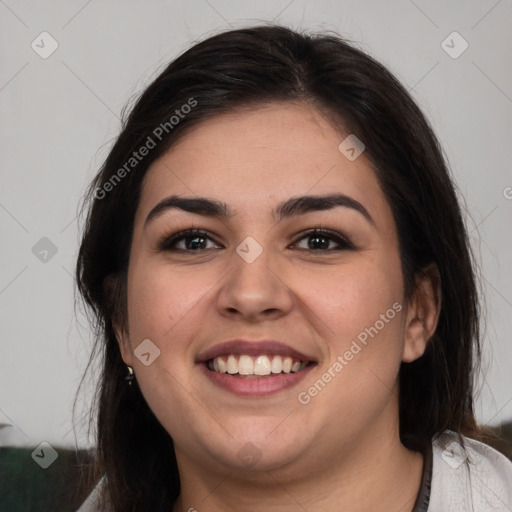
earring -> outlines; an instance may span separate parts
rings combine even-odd
[[[127,381],[129,386],[131,386],[135,378],[133,369],[131,366],[127,366],[127,370],[128,374],[126,375],[124,380]]]

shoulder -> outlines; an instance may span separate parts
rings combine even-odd
[[[105,477],[102,477],[99,481],[95,487],[77,511],[78,512],[106,512],[104,509],[100,508],[99,500],[101,492],[105,482]]]
[[[468,511],[483,512],[512,510],[512,462],[503,455],[488,445],[450,431],[446,431],[435,437],[432,443],[433,459],[430,506],[428,512]]]

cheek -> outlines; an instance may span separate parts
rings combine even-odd
[[[212,307],[211,296],[222,275],[221,270],[213,266],[207,271],[194,271],[189,267],[178,268],[156,260],[139,256],[131,259],[128,277],[128,303],[129,337],[132,351],[137,355],[137,348],[142,341],[148,339],[158,347],[159,355],[148,367],[134,358],[136,376],[147,401],[156,410],[161,410],[163,404],[181,400],[183,390],[190,388],[190,377],[195,357],[193,341],[201,337],[207,312]]]
[[[403,330],[404,308],[402,302],[401,272],[391,266],[388,273],[382,268],[371,266],[371,268],[355,268],[334,274],[324,284],[330,283],[329,292],[322,294],[318,288],[311,292],[308,298],[323,325],[327,326],[325,340],[328,350],[328,361],[322,361],[321,370],[304,383],[297,398],[299,402],[314,410],[326,427],[326,432],[336,436],[340,429],[355,435],[361,425],[375,422],[395,391],[403,350]]]
[[[391,253],[388,257],[359,259],[348,265],[333,266],[328,270],[319,268],[317,272],[302,273],[299,281],[296,286],[297,293],[301,294],[324,324],[334,352],[341,350],[361,333],[378,323],[381,328],[381,315],[385,316],[384,320],[393,320],[386,323],[386,331],[390,331],[392,324],[396,333],[400,332],[400,322],[396,318],[396,310],[391,307],[396,303],[401,304],[403,297],[403,285],[399,258]]]
[[[168,431],[176,434],[183,429],[183,425],[194,420],[190,410],[191,397],[186,390],[191,388],[188,380],[192,363],[190,355],[190,340],[196,336],[201,326],[195,317],[202,298],[209,288],[198,276],[191,273],[184,274],[175,268],[171,272],[168,266],[140,258],[131,260],[128,278],[128,302],[129,336],[132,351],[136,351],[142,340],[149,339],[159,350],[158,355],[149,366],[134,357],[134,369],[140,389],[148,405]],[[180,411],[179,416],[174,411]]]
[[[395,386],[403,350],[403,321],[404,315],[402,274],[399,257],[390,251],[388,257],[380,257],[378,261],[367,260],[365,264],[359,263],[339,269],[322,283],[328,291],[322,295],[317,287],[309,299],[315,306],[315,311],[329,328],[329,361],[325,365],[325,378],[329,383],[324,392],[323,383],[311,382],[313,393],[323,394],[318,403],[329,409],[341,407],[353,418],[359,417],[367,419],[386,402]]]
[[[210,287],[198,273],[182,272],[164,265],[145,261],[141,261],[131,267],[128,282],[128,315],[132,344],[138,338],[150,338],[164,342],[172,331],[184,328],[188,322],[181,321],[198,306]]]
[[[190,341],[196,338],[201,329],[201,322],[196,318],[201,305],[201,300],[209,288],[197,275],[187,274],[187,278],[175,269],[171,272],[168,266],[140,259],[131,263],[128,278],[128,303],[129,337],[133,358],[135,374],[141,390],[152,410],[157,414],[183,409],[188,400],[182,396],[183,390],[189,387],[188,381],[193,363],[192,347]],[[148,338],[155,347],[150,344],[150,364],[146,365],[143,359],[138,359],[138,354],[147,353],[140,350],[141,343]]]
[[[369,421],[372,414],[388,401],[390,393],[394,389],[402,358],[404,338],[403,325],[403,283],[399,256],[390,249],[387,253],[379,251],[379,256],[367,258],[351,265],[341,266],[328,273],[320,273],[308,283],[303,282],[301,288],[308,291],[308,300],[322,324],[328,327],[323,329],[329,354],[320,379],[330,381],[325,390],[317,375],[308,385],[313,386],[312,393],[322,394],[317,406],[329,410],[340,407],[355,418],[360,417]]]

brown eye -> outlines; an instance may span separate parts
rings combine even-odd
[[[355,247],[348,239],[339,233],[328,230],[316,228],[306,233],[303,233],[301,237],[295,243],[300,250],[325,251],[353,250]],[[302,241],[306,241],[305,245]]]
[[[188,230],[179,232],[168,237],[166,236],[158,245],[160,251],[201,251],[210,249],[219,248],[218,244],[204,231],[195,229],[190,229]],[[215,245],[212,248],[211,244]]]

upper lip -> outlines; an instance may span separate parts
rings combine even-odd
[[[281,342],[272,340],[251,341],[243,340],[233,340],[218,344],[203,351],[197,357],[196,362],[203,363],[218,356],[226,356],[232,354],[256,356],[263,355],[279,355],[285,357],[291,357],[304,362],[316,362],[315,358],[299,351]]]

